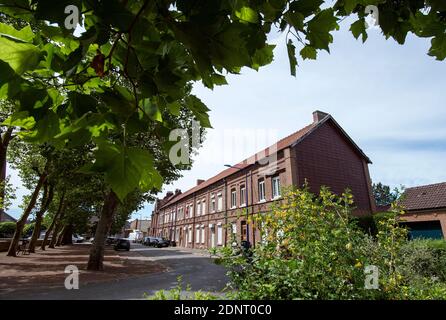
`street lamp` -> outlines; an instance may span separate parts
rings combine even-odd
[[[249,247],[249,220],[249,216],[248,197],[248,174],[246,170],[245,177],[245,197],[246,215],[246,227],[247,243]],[[241,170],[244,169],[239,167],[227,164],[224,165],[224,166],[229,168],[233,168]]]

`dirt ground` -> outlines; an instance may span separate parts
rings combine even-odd
[[[65,276],[69,275],[64,273],[65,267],[69,265],[75,265],[79,270],[79,281],[84,284],[94,282],[113,281],[145,274],[162,272],[166,271],[166,267],[159,263],[152,261],[133,259],[131,258],[140,255],[136,252],[115,251],[110,247],[106,248],[104,262],[104,272],[86,270],[90,245],[86,244],[76,244],[43,251],[39,249],[34,254],[26,255],[21,255],[17,257],[8,257],[5,252],[0,253],[0,296],[15,291],[41,287],[43,288],[64,287]]]

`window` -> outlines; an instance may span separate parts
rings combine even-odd
[[[222,245],[223,243],[223,229],[221,223],[219,223],[217,229],[217,243],[218,245]]]
[[[246,204],[246,193],[245,195],[246,190],[245,186],[241,186],[240,189],[240,206],[245,206]]]
[[[190,225],[188,228],[188,242],[191,243],[192,241],[192,228]]]
[[[216,208],[216,206],[215,197],[213,193],[211,196],[211,212],[215,212]]]
[[[202,210],[201,208],[202,215],[205,215],[206,213],[206,201],[204,200],[202,200]]]
[[[198,245],[200,242],[200,226],[196,226],[196,236],[195,241]]]
[[[196,206],[197,210],[197,216],[201,215],[201,202],[199,201],[198,200],[196,204],[197,208]]]
[[[260,181],[259,179],[258,185],[259,201],[264,201],[266,200],[265,195],[265,182],[262,178]]]
[[[191,205],[190,203],[190,210],[189,208],[190,217],[193,217],[194,215],[193,208],[194,208],[192,203]]]
[[[273,198],[277,198],[280,197],[280,180],[279,176],[276,176],[272,178],[272,196]]]
[[[217,196],[217,209],[218,211],[222,211],[223,209],[223,202],[222,195],[220,192]]]
[[[248,240],[247,237],[247,225],[246,221],[242,221],[241,224],[241,238],[242,242],[244,240]]]
[[[205,226],[203,225],[201,225],[201,243],[204,244],[205,242]]]
[[[231,208],[236,208],[237,202],[236,195],[236,191],[237,190],[233,189],[231,191]]]
[[[237,225],[234,221],[234,223],[232,223],[232,233],[235,235],[237,232]]]

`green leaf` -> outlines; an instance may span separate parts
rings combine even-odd
[[[88,168],[84,168],[84,171],[97,172],[103,172],[105,175],[105,180],[111,187],[122,202],[128,194],[138,188],[144,188],[144,190],[148,190],[152,188],[160,188],[162,183],[162,178],[153,166],[153,156],[146,150],[135,148],[130,148],[117,144],[106,141],[99,141],[97,151],[95,152],[96,162]]]
[[[437,60],[444,60],[446,57],[446,34],[442,34],[435,37],[431,40],[431,47],[428,54],[432,56],[436,57]]]
[[[358,39],[361,34],[362,36],[362,42],[364,43],[366,40],[368,36],[366,30],[366,26],[365,21],[364,19],[360,19],[351,24],[350,29],[350,30],[355,38]]]
[[[296,76],[296,70],[297,62],[295,50],[295,47],[291,40],[288,40],[287,46],[287,50],[290,66],[290,71],[291,75]]]
[[[155,121],[162,122],[163,122],[162,115],[158,107],[154,104],[148,99],[145,99],[142,104],[144,112],[148,117]]]
[[[240,10],[236,11],[235,15],[242,21],[252,23],[257,23],[258,21],[258,16],[257,12],[252,9],[248,7],[242,7]]]
[[[52,111],[48,111],[43,118],[38,121],[32,131],[24,134],[24,137],[27,141],[35,143],[43,143],[52,141],[56,135],[58,135],[60,131],[59,124],[59,119],[56,114],[56,113]]]
[[[321,0],[298,0],[296,1],[292,1],[290,4],[290,10],[295,12],[299,12],[300,13],[306,17],[318,11],[320,7],[320,5],[325,1]]]
[[[210,111],[206,106],[200,99],[193,95],[189,95],[186,99],[187,106],[193,113],[196,118],[200,123],[201,126],[205,128],[212,128],[209,118],[208,111]]]
[[[20,90],[20,85],[21,79],[14,71],[9,64],[0,60],[0,99],[8,99],[6,98],[12,99]]]
[[[21,111],[13,114],[6,119],[2,124],[8,126],[24,128],[24,129],[28,130],[32,129],[35,125],[35,121],[33,117],[29,116],[29,113],[26,111]]]
[[[307,38],[310,42],[310,45],[317,49],[323,49],[329,52],[329,45],[333,40],[330,31],[334,30],[338,28],[337,19],[334,15],[333,9],[329,8],[321,11],[312,19],[308,23],[308,31]]]
[[[32,44],[16,42],[0,36],[0,60],[1,60],[9,64],[12,69],[19,75],[20,75],[27,71],[35,69],[39,63],[41,55],[39,49]]]
[[[12,38],[16,40],[20,40],[24,42],[28,42],[30,43],[32,42],[35,35],[32,31],[30,26],[28,25],[25,27],[19,30],[16,29],[12,26],[2,23],[0,23],[0,35]]]
[[[273,60],[273,51],[275,47],[275,45],[270,45],[268,44],[263,48],[256,51],[253,57],[253,65],[252,67],[257,71],[259,67],[264,66],[270,64]]]
[[[304,46],[300,52],[300,54],[304,60],[307,59],[311,59],[315,60],[317,56],[317,50],[310,46]]]

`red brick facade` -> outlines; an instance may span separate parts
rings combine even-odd
[[[157,201],[152,217],[151,235],[162,236],[175,241],[182,247],[206,248],[226,245],[231,242],[233,231],[238,240],[246,240],[247,232],[251,243],[260,241],[260,231],[252,224],[246,224],[247,219],[246,214],[240,215],[246,207],[245,200],[246,191],[248,198],[248,216],[267,211],[271,203],[281,196],[273,196],[273,191],[281,187],[292,185],[301,186],[306,179],[311,190],[316,193],[322,185],[329,186],[335,193],[341,193],[347,188],[351,189],[355,199],[356,215],[371,214],[374,210],[368,166],[369,160],[330,115],[320,112],[314,112],[314,123],[279,141],[276,146],[277,161],[269,165],[261,165],[257,162],[245,161],[216,175],[184,193],[168,193],[165,198]],[[275,169],[273,174],[264,170],[268,167]],[[260,153],[254,156],[259,160]]]

